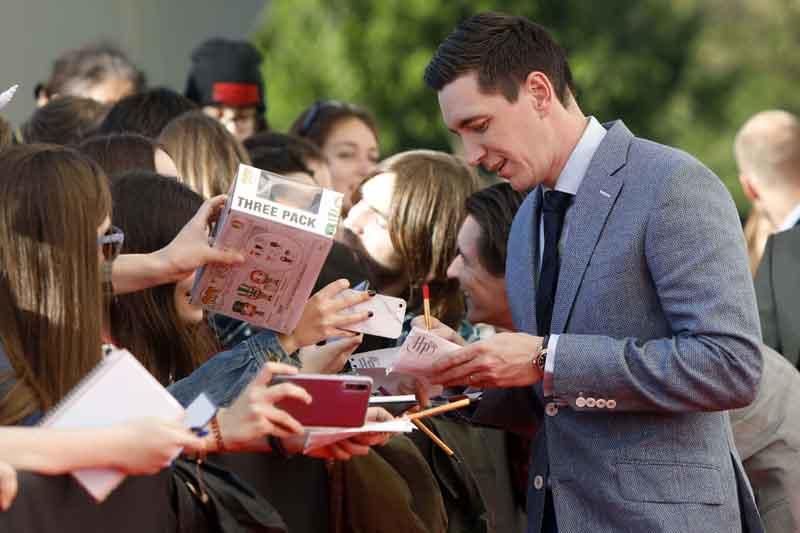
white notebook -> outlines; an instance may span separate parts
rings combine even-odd
[[[80,382],[57,406],[47,413],[39,425],[44,427],[70,429],[103,427],[145,417],[153,417],[176,420],[182,416],[184,409],[164,387],[148,372],[129,351],[115,349],[105,356],[95,369]],[[98,502],[103,500],[125,479],[125,474],[117,469],[80,469],[71,473]]]

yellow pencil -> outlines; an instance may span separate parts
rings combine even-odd
[[[424,315],[426,327],[429,331],[432,327],[430,307],[430,294],[428,284],[424,283],[422,286]]]

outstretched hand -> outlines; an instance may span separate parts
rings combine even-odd
[[[431,383],[447,386],[466,385],[477,387],[516,387],[534,384],[542,380],[542,373],[532,361],[542,345],[542,338],[522,333],[499,333],[484,340],[478,341],[441,357],[434,362],[430,379]]]
[[[349,312],[348,308],[369,299],[373,293],[366,291],[350,291],[340,294],[349,288],[349,281],[345,279],[339,279],[325,286],[310,298],[304,307],[303,312],[296,328],[290,335],[280,335],[279,339],[285,351],[291,353],[302,347],[312,345],[322,340],[332,337],[355,337],[358,333],[347,330],[348,326],[367,320],[369,316],[367,312]]]
[[[163,283],[176,282],[188,277],[198,268],[210,263],[225,264],[239,264],[244,262],[244,257],[239,253],[219,248],[213,248],[209,243],[209,226],[218,219],[219,215],[227,200],[227,196],[219,195],[204,202],[197,212],[168,245],[160,250],[153,253],[159,261],[164,279]]]
[[[242,450],[260,450],[265,449],[264,437],[270,435],[285,437],[302,434],[304,430],[301,424],[285,411],[274,405],[280,401],[291,398],[307,403],[311,403],[311,397],[303,388],[291,383],[269,384],[275,374],[297,374],[297,368],[281,363],[268,362],[228,409],[220,409],[217,415],[220,429],[226,449],[233,451]]]
[[[173,459],[183,450],[195,452],[203,448],[202,439],[196,436],[179,420],[172,421],[154,418],[143,418],[108,428],[111,439],[109,447],[114,449],[114,467],[128,474],[135,475],[150,475],[158,472],[170,464]]]
[[[392,435],[389,433],[363,433],[327,446],[316,448],[307,452],[308,456],[331,460],[348,460],[353,456],[359,456],[368,454],[371,447],[385,444]],[[382,408],[378,407],[372,407],[367,410],[366,423],[377,422],[383,422],[395,419],[389,412]]]
[[[431,326],[430,333],[461,346],[465,346],[466,342],[456,331],[440,321],[435,317],[431,316]],[[412,327],[416,327],[422,329],[427,329],[424,315],[419,315],[414,318],[411,323]]]
[[[324,346],[312,345],[301,348],[299,356],[302,363],[302,367],[305,372],[313,373],[334,374],[340,372],[349,358],[361,343],[363,339],[363,335],[355,336],[327,342]]]

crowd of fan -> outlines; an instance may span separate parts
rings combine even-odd
[[[267,452],[277,462],[308,461],[317,473],[288,468],[267,481],[298,500],[325,501],[321,511],[363,531],[378,531],[381,524],[417,524],[412,531],[520,531],[524,522],[525,470],[528,437],[473,425],[461,415],[433,419],[432,428],[458,451],[459,462],[446,456],[423,435],[356,437],[315,451],[312,458],[294,457],[303,427],[273,404],[287,397],[310,401],[307,392],[290,384],[269,385],[272,375],[297,372],[345,373],[352,353],[393,346],[395,341],[354,334],[346,327],[367,317],[347,309],[371,297],[369,292],[339,294],[364,279],[378,292],[407,299],[406,332],[422,312],[421,284],[430,285],[432,313],[459,344],[513,328],[504,283],[506,244],[511,222],[525,195],[503,182],[482,176],[453,154],[416,149],[387,157],[381,152],[378,128],[368,109],[331,99],[310,103],[285,134],[269,129],[259,53],[248,43],[213,38],[195,49],[184,95],[166,88],[148,88],[143,73],[112,45],[95,45],[68,52],[55,61],[50,78],[36,89],[36,111],[17,129],[0,119],[0,358],[0,506],[8,510],[17,491],[16,469],[55,475],[86,467],[113,467],[131,474],[155,474],[177,454]],[[208,246],[208,229],[222,206],[240,162],[343,193],[342,222],[333,247],[295,331],[281,334],[206,312],[188,300],[196,268],[207,263],[238,263],[242,257]],[[223,438],[193,436],[176,420],[148,419],[96,430],[66,431],[32,427],[100,361],[104,342],[126,348],[184,405],[205,391],[222,407],[216,418]],[[745,131],[737,142],[737,157],[759,213],[770,212],[768,186],[781,180],[755,177],[768,149],[754,148],[765,136]],[[768,408],[758,403],[733,416],[733,426],[750,424]],[[777,467],[757,464],[759,448],[737,440],[744,458],[760,472]],[[796,119],[780,115],[787,128],[800,144]],[[796,364],[797,347],[773,346]],[[774,368],[800,382],[795,370],[781,361]],[[389,420],[390,413],[372,407],[369,420]],[[105,237],[124,232],[121,251]],[[313,492],[340,495],[329,499],[309,496]]]

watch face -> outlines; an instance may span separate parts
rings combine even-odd
[[[545,367],[546,359],[546,354],[547,354],[546,350],[543,350],[538,354],[537,359],[537,365],[540,369],[540,370],[544,371]]]

